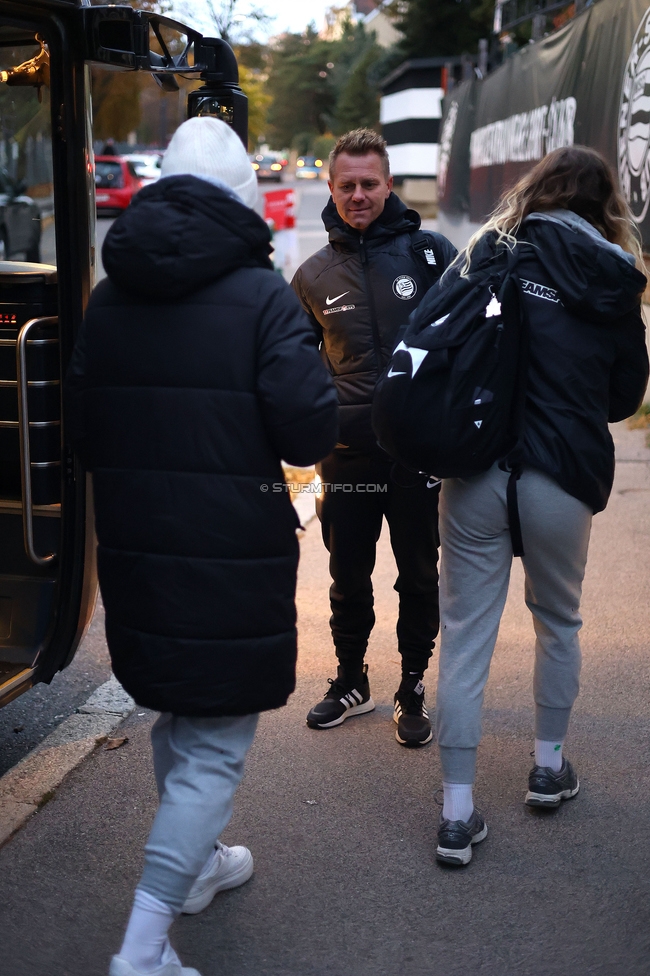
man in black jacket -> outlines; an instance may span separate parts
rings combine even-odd
[[[308,726],[321,729],[337,726],[350,716],[374,710],[364,657],[374,618],[371,576],[384,515],[387,519],[399,576],[394,587],[399,592],[398,645],[402,660],[402,679],[393,703],[397,742],[406,746],[419,746],[431,741],[432,731],[425,704],[423,678],[439,627],[437,558],[439,545],[437,525],[438,488],[429,478],[398,469],[377,444],[371,428],[371,404],[375,385],[395,346],[397,333],[426,292],[455,257],[456,250],[443,236],[420,231],[420,218],[393,194],[385,141],[374,132],[360,128],[341,137],[330,156],[330,200],[322,214],[330,243],[306,261],[298,270],[292,283],[312,324],[338,392],[340,424],[339,443],[319,467],[323,488],[320,516],[324,541],[330,553],[332,633],[339,665],[327,695],[307,715]]]

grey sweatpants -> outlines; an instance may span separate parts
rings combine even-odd
[[[508,589],[512,555],[506,503],[507,474],[494,465],[488,472],[469,479],[448,479],[443,482],[440,504],[440,531],[442,554],[440,585],[441,634],[436,714],[437,732],[444,782],[469,784],[474,782],[477,747],[481,738],[481,714],[484,690]],[[561,489],[553,479],[536,470],[526,468],[518,484],[518,498],[524,548],[525,600],[531,612],[536,636],[534,676],[535,737],[551,742],[565,739],[571,710],[578,693],[581,656],[578,634],[582,621],[579,610],[592,518],[590,508]]]
[[[258,722],[258,714],[239,717],[191,718],[162,713],[152,727],[153,761],[160,803],[145,849],[145,867],[138,886],[177,912],[181,909],[194,882],[199,875],[221,833],[231,818],[234,795],[243,775],[245,759],[253,740]]]

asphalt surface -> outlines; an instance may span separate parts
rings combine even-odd
[[[532,626],[524,605],[521,567],[516,564],[486,696],[483,746],[480,750],[477,796],[491,830],[466,870],[439,867],[434,858],[440,768],[435,744],[418,751],[406,751],[395,742],[391,702],[400,675],[394,633],[397,602],[392,586],[396,569],[384,534],[375,574],[377,621],[368,656],[375,711],[327,732],[310,731],[304,724],[305,711],[323,694],[334,667],[328,632],[327,558],[314,520],[303,539],[298,594],[300,647],[298,689],[286,708],[263,716],[224,842],[249,844],[256,859],[256,874],[244,888],[221,894],[201,916],[180,918],[171,936],[185,964],[195,966],[205,976],[389,976],[399,972],[425,976],[645,976],[650,971],[650,862],[649,749],[650,623],[647,610],[647,559],[649,539],[650,451],[643,446],[643,434],[615,427],[619,464],[610,507],[595,519],[584,593],[583,678],[567,749],[581,776],[581,793],[554,813],[541,815],[522,806],[532,744],[531,720]],[[116,751],[99,751],[70,775],[55,797],[0,852],[0,923],[3,976],[105,976],[110,955],[118,949],[142,863],[142,847],[156,807],[147,736],[153,716],[139,709],[124,726],[130,742]],[[430,705],[434,700],[435,660],[428,679]]]
[[[87,700],[92,692],[112,675],[104,634],[104,611],[99,602],[91,625],[81,646],[69,667],[55,676],[50,685],[40,683],[0,710],[0,776],[6,772],[43,740],[50,732]],[[4,975],[0,960],[0,974]]]

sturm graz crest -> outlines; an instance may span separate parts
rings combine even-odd
[[[641,223],[646,216],[650,201],[650,8],[638,27],[625,71],[621,96],[618,131],[618,165],[621,187],[637,222]]]

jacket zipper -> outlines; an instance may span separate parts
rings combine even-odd
[[[367,256],[365,248],[363,236],[360,236],[360,257],[363,270],[365,286],[371,318],[371,326],[375,353],[378,371],[381,372],[385,365],[381,347],[381,340],[377,322],[374,298],[370,286],[368,274]]]

